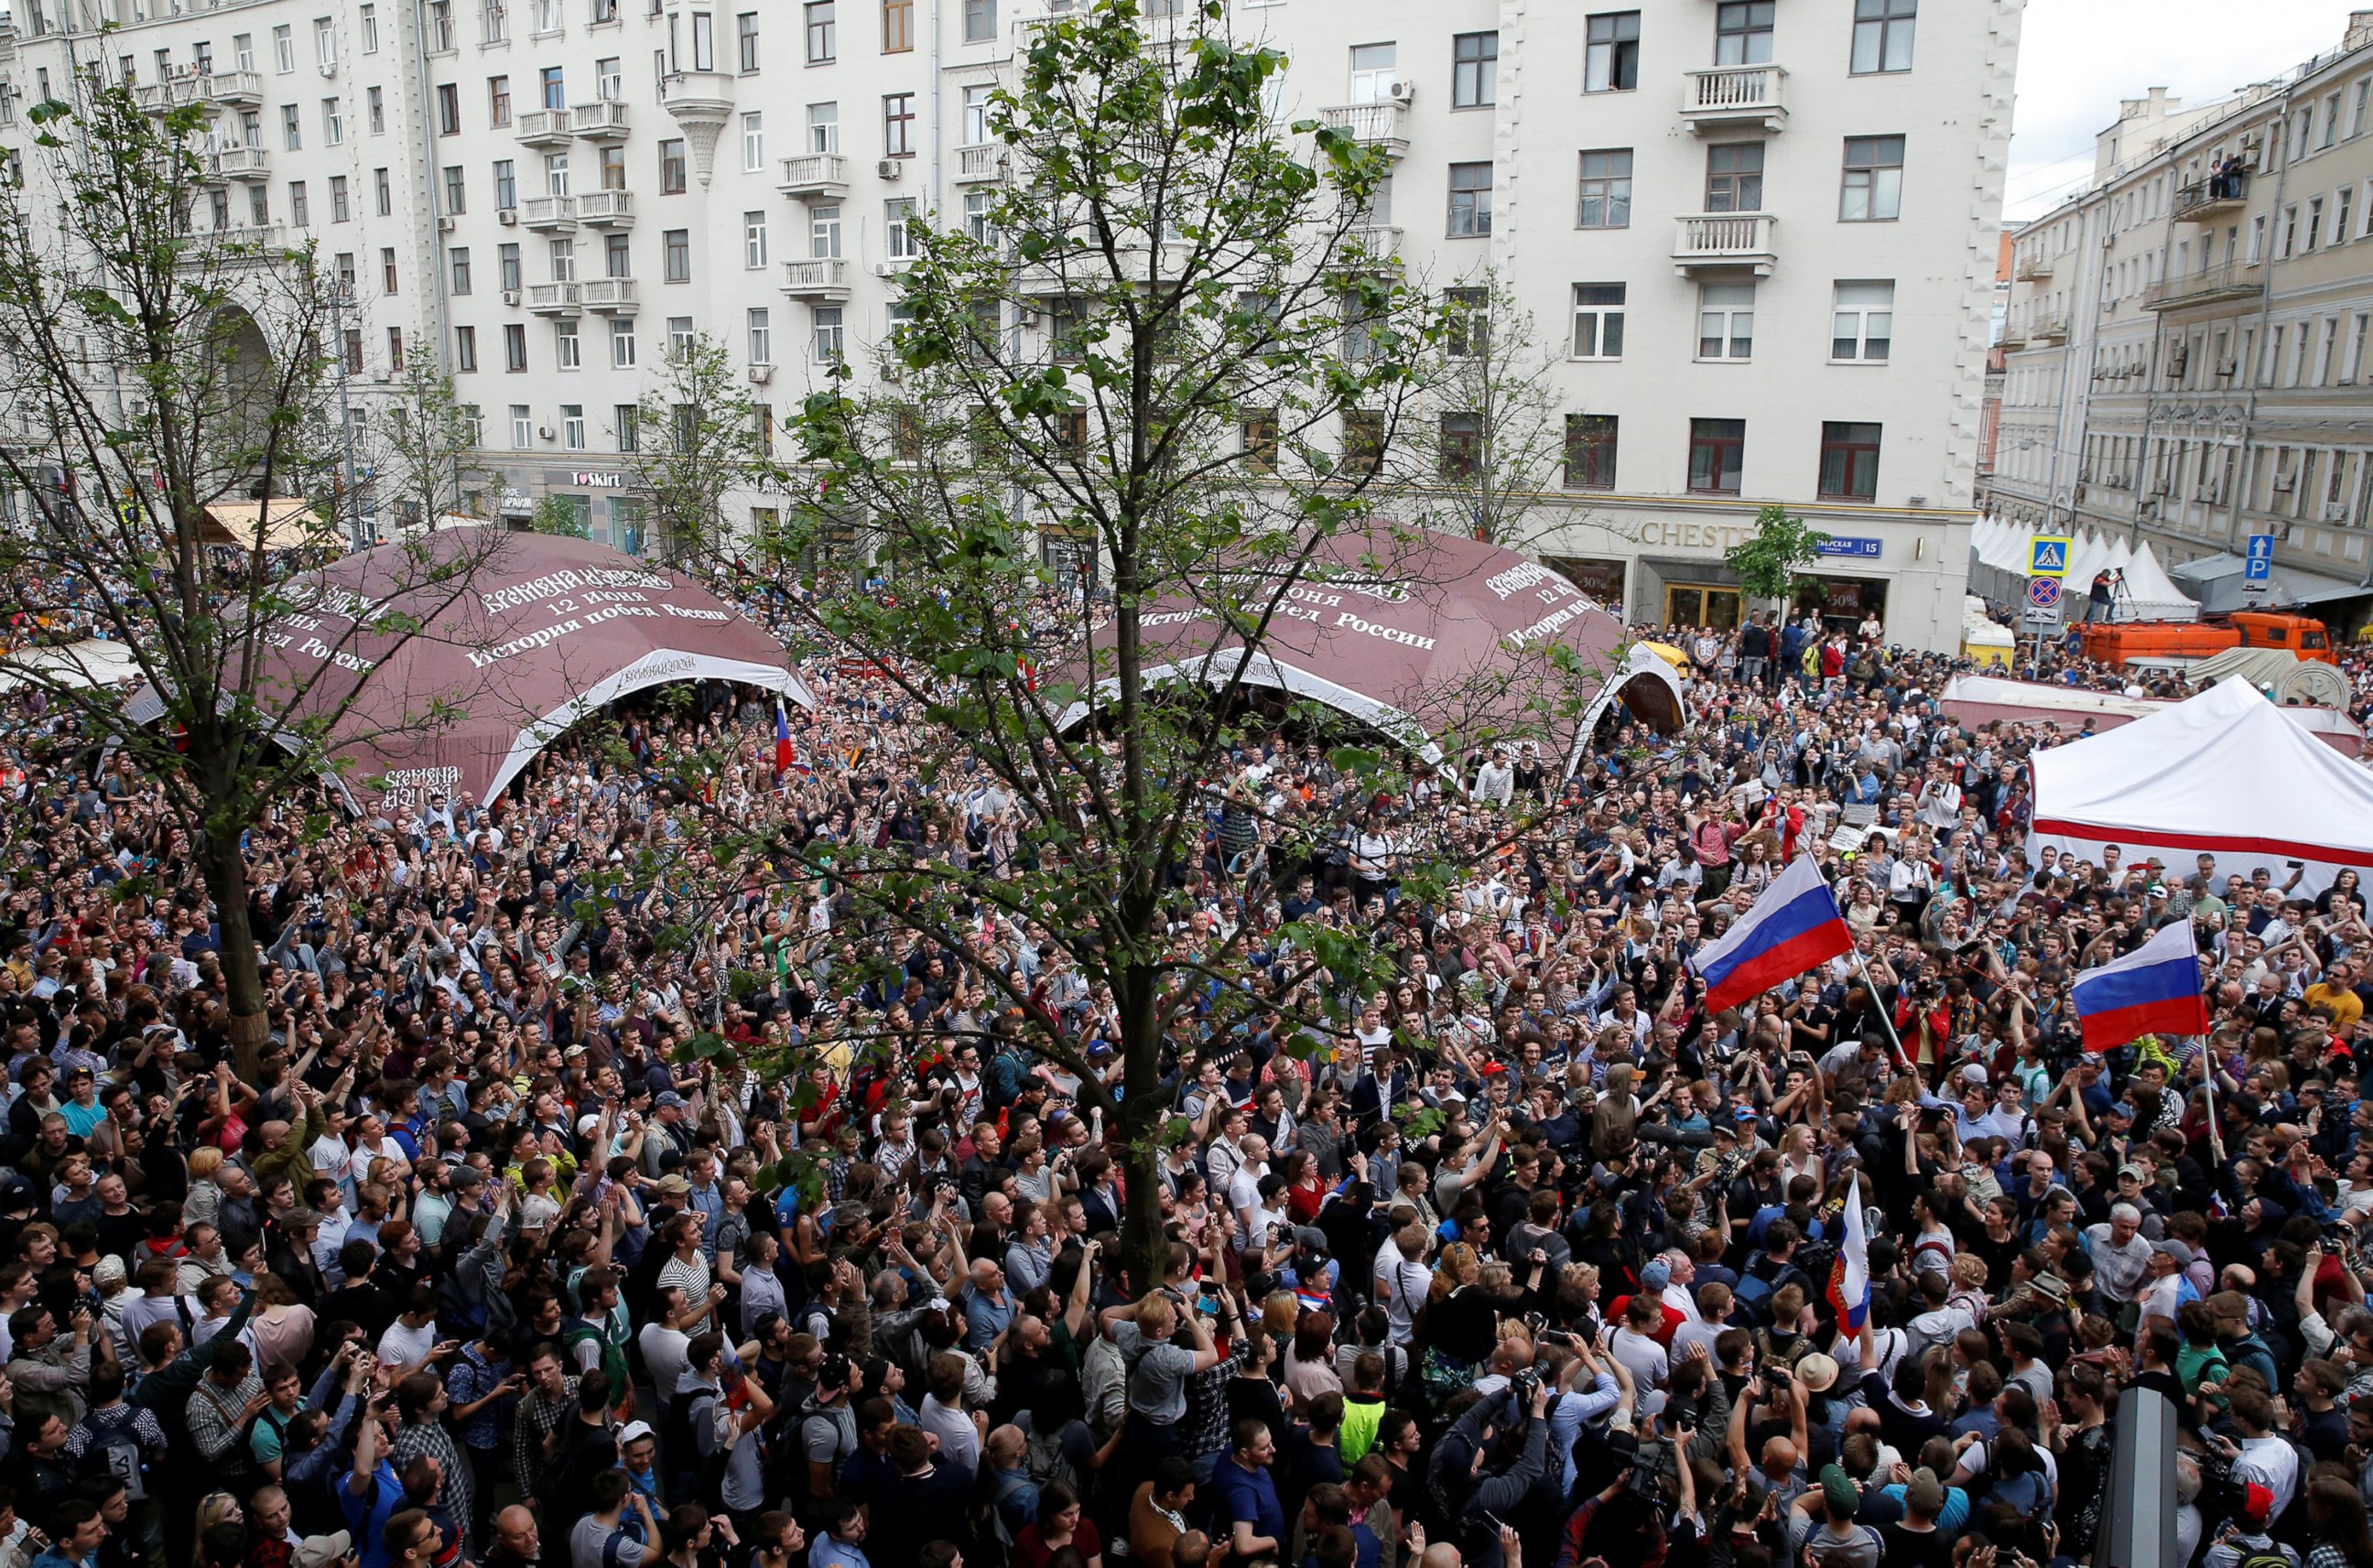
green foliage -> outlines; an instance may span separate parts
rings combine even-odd
[[[1801,517],[1790,515],[1783,505],[1771,504],[1760,508],[1754,533],[1725,550],[1724,562],[1738,574],[1744,592],[1758,598],[1793,600],[1801,569],[1819,560],[1819,546],[1829,539],[1828,533],[1807,527]]]
[[[590,526],[585,513],[560,495],[547,494],[537,502],[529,519],[530,532],[549,535],[583,539],[590,539]]]

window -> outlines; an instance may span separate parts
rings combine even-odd
[[[962,139],[965,146],[980,146],[991,141],[990,114],[992,87],[983,84],[964,87],[962,108]]]
[[[481,0],[481,43],[490,45],[508,41],[508,8],[502,0]]]
[[[581,451],[586,449],[587,427],[581,404],[563,404],[561,409],[564,447],[567,450]]]
[[[375,5],[366,4],[358,7],[358,22],[361,42],[361,53],[366,54],[376,53],[380,47],[379,29]]]
[[[2324,202],[2320,197],[2310,199],[2307,205],[2307,219],[2301,249],[2305,252],[2313,252],[2317,247],[2320,237],[2323,219]]]
[[[756,12],[747,12],[737,15],[738,69],[743,74],[755,74],[759,69],[759,46],[758,16]]]
[[[385,122],[383,90],[379,87],[371,87],[367,89],[367,111],[369,135],[377,135],[385,134]]]
[[[470,252],[468,248],[456,246],[449,250],[450,286],[450,292],[457,296],[467,296],[473,292]]]
[[[1905,141],[1902,135],[1849,137],[1845,143],[1840,216],[1841,221],[1892,221],[1900,216]]]
[[[636,342],[632,317],[612,319],[610,330],[613,368],[630,369],[637,365]]]
[[[2344,243],[2350,238],[2352,207],[2355,192],[2354,187],[2344,186],[2334,192],[2331,236],[2332,244]]]
[[[632,276],[631,248],[627,235],[613,233],[604,238],[604,275],[611,278],[626,278]]]
[[[306,182],[301,181],[291,181],[288,185],[291,222],[298,226],[304,227],[310,225],[310,210]]]
[[[539,35],[558,33],[563,30],[561,0],[535,0],[535,15],[534,32]]]
[[[259,183],[250,188],[250,221],[256,226],[267,225],[271,222],[267,186]]]
[[[581,368],[581,352],[578,321],[573,319],[561,319],[555,323],[555,363],[559,369],[574,370]]]
[[[2342,95],[2338,90],[2327,96],[2324,104],[2323,126],[2319,148],[2329,148],[2335,144],[2340,118]]]
[[[1768,64],[1772,59],[1775,0],[1726,0],[1717,7],[1715,65],[1719,66]]]
[[[919,254],[919,246],[913,228],[917,208],[916,199],[903,197],[887,200],[884,205],[884,232],[886,255],[893,260],[910,259]]]
[[[744,212],[744,228],[745,266],[752,269],[765,268],[768,261],[767,217],[764,210]]]
[[[597,147],[599,162],[599,188],[605,191],[623,191],[626,188],[625,167],[625,149],[622,145]]]
[[[820,363],[838,363],[845,357],[844,308],[836,305],[819,305],[812,308],[813,356]]]
[[[1823,422],[1818,493],[1820,498],[1868,501],[1876,498],[1881,426],[1875,423]]]
[[[256,68],[251,34],[241,33],[234,35],[232,42],[236,69],[250,73]],[[39,97],[45,101],[51,97],[45,69],[41,75]]]
[[[392,247],[381,249],[382,291],[391,297],[398,292],[398,275],[397,253]]]
[[[532,445],[535,431],[530,405],[513,404],[509,406],[513,447],[517,450],[529,450]]]
[[[1584,91],[1589,92],[1626,91],[1637,88],[1642,13],[1633,11],[1595,15],[1588,18]]]
[[[1833,319],[1831,358],[1838,361],[1883,362],[1888,358],[1894,285],[1889,281],[1838,282]]]
[[[504,326],[505,363],[506,372],[521,373],[528,369],[526,329],[524,323],[508,323]]]
[[[671,229],[663,233],[664,281],[671,283],[689,283],[691,275],[688,229]]]
[[[1756,287],[1751,283],[1705,284],[1701,289],[1697,357],[1707,360],[1744,360],[1751,357]]]
[[[690,351],[694,345],[696,336],[692,317],[670,317],[667,322],[670,356],[678,357]]]
[[[285,147],[293,151],[301,149],[301,129],[298,105],[283,105],[282,112]]]
[[[1581,173],[1577,227],[1584,228],[1617,228],[1628,227],[1631,198],[1633,153],[1631,148],[1585,151],[1581,154]]]
[[[1492,164],[1486,162],[1451,164],[1449,171],[1449,192],[1448,235],[1453,238],[1488,236],[1491,229]]]
[[[276,69],[279,74],[292,74],[296,68],[292,28],[286,24],[273,28],[273,40]]]
[[[684,193],[687,188],[687,170],[685,143],[682,138],[662,139],[659,144],[660,193],[664,194]]]
[[[1263,472],[1271,474],[1277,470],[1280,452],[1280,424],[1275,409],[1247,410],[1242,424],[1243,450],[1250,465]]]
[[[1762,205],[1764,143],[1719,144],[1709,147],[1705,213],[1760,212]]]
[[[465,193],[464,170],[462,166],[446,166],[442,171],[442,188],[443,212],[450,216],[462,214],[465,210]]]
[[[1573,324],[1572,357],[1588,359],[1619,359],[1623,350],[1626,284],[1576,284],[1573,290]]]
[[[330,182],[333,222],[339,223],[350,221],[351,216],[349,180],[345,175],[331,176]]]
[[[988,193],[975,192],[966,193],[964,205],[965,231],[970,240],[982,246],[994,247],[1000,241],[994,219],[995,196]]]
[[[892,158],[914,156],[913,132],[916,119],[915,94],[910,92],[885,95],[883,99],[883,116],[884,154]]]
[[[342,332],[342,349],[345,372],[349,376],[362,374],[364,360],[361,329],[349,327]]]
[[[1444,290],[1444,350],[1448,357],[1457,358],[1482,358],[1489,354],[1489,289],[1473,287],[1456,287]]]
[[[1745,420],[1693,418],[1690,427],[1689,486],[1690,492],[1736,495],[1741,491]]]
[[[1353,409],[1343,414],[1342,467],[1345,476],[1355,480],[1372,477],[1382,468],[1385,454],[1385,419],[1382,412]]]
[[[518,291],[522,287],[521,246],[516,242],[505,242],[498,246],[498,266],[501,288],[509,291]]]
[[[1855,74],[1909,71],[1911,67],[1917,0],[1856,0],[1850,69]]]
[[[556,282],[572,282],[576,279],[574,241],[567,238],[555,238],[548,242],[548,255],[551,279]]]
[[[1618,433],[1618,416],[1570,414],[1565,421],[1564,487],[1571,489],[1611,490],[1615,487]]]
[[[474,326],[462,325],[455,328],[455,369],[462,374],[474,372],[478,369]]]
[[[607,102],[622,100],[623,96],[623,73],[619,57],[604,57],[596,60],[597,99]]]
[[[2352,138],[2364,134],[2367,127],[2369,113],[2373,113],[2373,77],[2356,83],[2351,113],[2349,135]]]
[[[808,150],[812,153],[836,153],[839,149],[837,102],[811,103],[807,108],[808,136]]]
[[[965,42],[991,41],[995,39],[997,29],[996,0],[963,0],[963,38]]]
[[[692,54],[691,66],[696,71],[710,72],[715,70],[715,43],[713,17],[706,12],[696,11],[692,15]]]
[[[325,145],[333,146],[343,146],[345,137],[341,98],[333,96],[321,99],[321,108]]]
[[[1474,413],[1446,413],[1440,417],[1437,454],[1437,474],[1442,480],[1455,482],[1471,478],[1476,472],[1480,454],[1482,433],[1481,417]]]
[[[567,108],[564,68],[556,66],[540,68],[539,82],[542,106],[548,110],[559,111]]]
[[[392,371],[401,371],[403,365],[403,329],[399,326],[392,326],[386,329],[389,369]]]
[[[745,171],[762,170],[765,164],[763,111],[745,111],[741,115],[743,164]]]
[[[544,160],[546,179],[545,195],[563,196],[571,194],[571,177],[569,155],[566,153],[546,154]]]
[[[614,404],[613,412],[613,427],[615,433],[617,451],[623,453],[633,453],[638,451],[638,407],[634,404]]]
[[[517,193],[514,160],[501,159],[495,162],[493,166],[496,202],[498,210],[508,210],[517,207]]]
[[[883,0],[883,52],[886,53],[911,52],[914,46],[913,23],[913,0]]]
[[[747,311],[747,354],[749,364],[765,365],[772,363],[770,317],[769,310],[754,307]]]
[[[489,123],[497,129],[512,123],[512,114],[510,83],[508,75],[488,77]]]
[[[315,18],[314,28],[318,65],[326,73],[334,71],[337,64],[336,34],[333,21],[328,18]]]
[[[1353,46],[1350,50],[1350,101],[1355,104],[1383,101],[1389,99],[1391,85],[1397,75],[1397,43],[1387,41]]]
[[[838,258],[841,254],[842,210],[837,205],[814,206],[809,209],[812,242],[811,256],[819,259]]]
[[[1488,107],[1496,104],[1496,83],[1499,35],[1494,31],[1454,35],[1453,109]]]
[[[836,59],[836,0],[807,0],[804,8],[805,38],[805,61],[810,64],[831,63]]]

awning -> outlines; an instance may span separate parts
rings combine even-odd
[[[2239,555],[2221,554],[2188,561],[2168,568],[2168,576],[2185,591],[2197,594],[2203,613],[2216,615],[2240,610],[2283,609],[2344,602],[2373,595],[2373,589],[2351,581],[2276,564],[2272,568],[2263,593],[2245,592],[2245,561]]]
[[[36,676],[43,686],[85,688],[114,685],[139,678],[140,672],[132,649],[123,642],[94,638],[64,645],[26,648],[0,661],[0,693],[35,683]]]
[[[268,552],[300,547],[321,541],[326,525],[315,511],[299,499],[282,497],[270,502],[269,521],[261,523],[262,548]],[[207,506],[204,543],[249,550],[256,549],[261,518],[268,503],[251,500],[216,502]]]

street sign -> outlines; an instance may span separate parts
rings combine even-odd
[[[2244,579],[2249,582],[2262,582],[2269,579],[2275,538],[2270,534],[2251,534],[2246,543]]]
[[[2049,577],[2035,577],[2028,580],[2027,595],[2028,606],[2040,610],[2056,610],[2061,603],[2062,593],[2062,582],[2060,579]]]
[[[2040,608],[2030,604],[2022,608],[2021,624],[2029,632],[2052,632],[2059,630],[2062,621],[2060,607],[2056,605],[2051,608]]]
[[[2037,535],[2030,542],[2028,572],[2028,577],[2063,578],[2067,575],[2072,541],[2068,536]]]

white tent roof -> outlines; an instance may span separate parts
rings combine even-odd
[[[2066,580],[2070,591],[2081,600],[2089,588],[2091,579],[2099,570],[2107,553],[2097,534],[2088,530],[2076,537],[2071,548]]]
[[[2200,613],[2199,603],[2177,586],[2158,560],[2147,540],[2134,553],[2125,570],[2130,599],[2138,609],[2156,618],[2196,619]]]
[[[2031,532],[2022,525],[2002,522],[1990,541],[1988,551],[1983,558],[1988,566],[2019,575],[2025,575],[2027,565],[2027,546]]]
[[[94,638],[61,646],[29,648],[0,661],[0,693],[34,683],[36,677],[53,689],[63,685],[82,688],[113,685],[139,678],[141,673],[134,651],[125,643]]]
[[[2106,565],[2113,569],[2122,570],[2130,564],[2133,557],[2132,546],[2123,535],[2117,535],[2110,538]]]
[[[2201,852],[2215,854],[2218,875],[2265,869],[2280,885],[2295,865],[2304,867],[2300,887],[2310,895],[2329,887],[2341,868],[2373,871],[2373,774],[2340,756],[2243,683],[2230,680],[2172,707],[2108,733],[2038,754],[2033,762],[2037,803],[2028,848],[2032,858],[2047,846],[2098,864],[2106,845],[2119,845],[2128,866],[2157,854],[2179,875],[2190,875]]]

